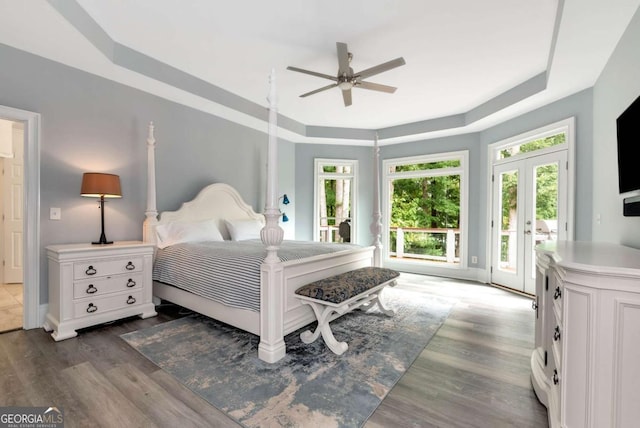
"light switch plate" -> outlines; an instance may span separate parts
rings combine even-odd
[[[53,207],[51,207],[50,210],[50,220],[61,220],[61,208]]]

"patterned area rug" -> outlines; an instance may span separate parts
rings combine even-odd
[[[319,427],[358,427],[362,425],[418,356],[445,320],[455,301],[403,290],[398,287],[385,289],[382,299],[387,307],[397,312],[393,317],[387,317],[374,308],[368,312],[354,311],[330,323],[336,339],[347,341],[349,348],[343,355],[337,356],[328,349],[321,338],[309,345],[302,343],[299,337],[301,330],[286,336],[287,356],[275,364],[262,363],[257,357],[258,337],[199,315],[185,317],[121,336],[130,345],[193,391],[246,427]]]

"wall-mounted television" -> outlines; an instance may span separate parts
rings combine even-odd
[[[640,96],[618,117],[616,124],[617,128],[618,168],[619,192],[623,193],[640,190]]]

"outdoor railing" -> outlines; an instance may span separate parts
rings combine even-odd
[[[352,219],[348,218],[324,217],[320,217],[320,222],[319,230],[320,236],[320,242],[343,242],[343,239],[339,235],[339,224],[343,221]],[[331,222],[335,224],[327,224]]]
[[[431,228],[409,228],[389,227],[390,233],[395,232],[395,251],[389,251],[390,256],[397,258],[417,259],[435,261],[450,263],[460,263],[459,255],[457,250],[458,246],[460,231],[459,229]],[[429,236],[439,243],[440,251],[437,252],[442,254],[424,254],[413,252],[418,248],[411,249],[411,245],[407,246],[405,236],[407,234],[427,234],[427,240]]]

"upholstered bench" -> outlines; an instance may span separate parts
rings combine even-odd
[[[380,301],[379,294],[386,285],[394,286],[399,273],[390,269],[375,267],[365,267],[330,277],[302,286],[296,290],[297,297],[304,303],[311,306],[318,322],[315,332],[308,330],[302,333],[300,337],[303,342],[308,344],[314,342],[321,334],[328,348],[339,356],[349,348],[346,342],[338,342],[334,337],[329,324],[333,320],[357,308],[362,307],[367,310],[375,305],[387,316],[392,316],[394,312],[385,308]]]

